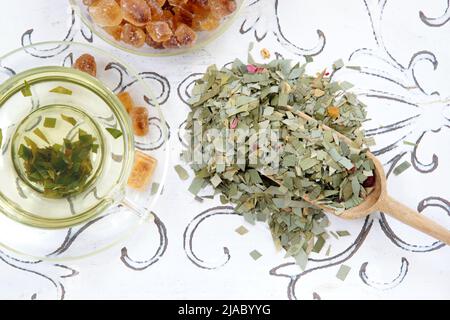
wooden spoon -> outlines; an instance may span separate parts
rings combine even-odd
[[[303,197],[304,200],[328,212],[335,214],[340,217],[346,219],[355,219],[364,217],[376,211],[381,211],[416,229],[437,239],[450,246],[450,231],[432,220],[413,210],[389,196],[387,192],[386,178],[382,164],[370,151],[365,154],[373,161],[375,167],[374,171],[375,175],[375,185],[373,190],[368,195],[361,204],[338,214],[330,207],[317,203],[306,196]],[[321,124],[322,129],[332,131],[343,141],[352,145],[352,140],[328,126]],[[283,108],[306,120],[318,121],[303,112],[294,110],[292,107]],[[271,180],[280,183],[273,179]]]

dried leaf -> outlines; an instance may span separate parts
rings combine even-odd
[[[123,135],[123,134],[120,130],[113,128],[106,128],[106,131],[115,139],[117,139]]]
[[[56,118],[47,118],[49,117],[45,118],[44,123],[44,127],[49,128],[55,128],[56,124]]]
[[[331,231],[328,232],[336,239],[338,239],[339,238],[337,234],[335,232]]]
[[[336,61],[333,64],[333,69],[336,70],[341,69],[344,65],[344,63],[342,59],[340,59]]]
[[[159,183],[155,182],[153,182],[151,186],[151,195],[155,195],[158,191],[159,189],[159,185],[160,187]]]
[[[56,87],[50,90],[49,92],[60,94],[68,95],[72,95],[72,91],[71,90],[61,86],[57,86],[59,87]]]
[[[336,277],[342,281],[345,281],[346,278],[351,269],[349,266],[342,264],[339,269],[336,275]]]
[[[415,146],[418,144],[409,141],[403,140],[403,144],[411,146]]]
[[[72,125],[73,126],[75,126],[77,123],[76,119],[72,117],[68,116],[66,116],[63,114],[61,114],[61,118]]]
[[[346,68],[349,69],[356,70],[357,71],[361,71],[361,67],[359,66],[348,66],[347,64]]]
[[[340,231],[336,231],[337,235],[339,235],[341,237],[350,236],[350,233],[348,231],[344,230]]]
[[[189,175],[187,171],[180,165],[176,165],[174,168],[176,172],[181,180],[187,180],[189,177]]]
[[[235,228],[235,232],[239,234],[239,235],[243,235],[247,233],[248,233],[248,229],[243,226],[238,227],[236,230]]]
[[[33,96],[32,95],[31,88],[29,84],[25,79],[24,81],[24,86],[21,90],[22,95],[25,97]]]
[[[412,165],[407,161],[406,160],[403,162],[394,169],[393,172],[396,176],[400,175],[402,173],[410,167]]]
[[[217,174],[213,176],[210,180],[211,184],[215,187],[217,187],[222,181],[222,180],[219,175],[218,176]]]
[[[312,251],[316,253],[320,253],[325,243],[325,239],[323,237],[319,236],[317,239],[313,248]]]
[[[194,178],[188,190],[194,195],[197,195],[198,193],[202,188],[204,183],[204,179],[196,177],[197,178]]]
[[[305,271],[308,260],[308,256],[305,251],[301,248],[300,247],[299,251],[295,257],[296,262],[303,271],[304,269]]]
[[[254,250],[249,253],[250,255],[255,261],[259,259],[262,255],[259,251],[255,250]]]
[[[47,138],[43,132],[38,128],[37,128],[33,130],[33,133],[48,144],[50,144],[49,140]]]

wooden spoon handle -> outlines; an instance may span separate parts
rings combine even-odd
[[[391,197],[387,196],[379,205],[379,210],[384,212],[404,223],[433,237],[443,242],[448,245],[450,245],[450,231],[432,220],[417,212],[413,210],[401,203]]]

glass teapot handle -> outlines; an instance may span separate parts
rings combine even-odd
[[[123,206],[127,208],[134,213],[139,217],[148,222],[149,222],[153,221],[155,217],[154,213],[147,209],[139,206],[137,204],[130,200],[125,196],[120,202]]]

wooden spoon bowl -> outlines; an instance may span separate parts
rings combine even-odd
[[[441,225],[428,218],[394,199],[387,193],[386,178],[383,168],[380,162],[372,153],[368,152],[367,155],[373,162],[375,166],[374,172],[375,174],[375,189],[365,198],[364,202],[357,206],[343,212],[339,216],[345,219],[354,219],[366,216],[376,211],[381,211],[414,228],[439,240],[448,245],[450,245],[450,231]]]
[[[372,160],[374,164],[375,184],[374,188],[368,195],[360,205],[344,211],[338,214],[329,207],[319,204],[305,196],[304,200],[322,209],[327,212],[330,212],[344,219],[355,219],[364,217],[376,211],[381,211],[416,229],[421,231],[449,245],[450,245],[450,231],[441,225],[413,210],[389,196],[387,190],[386,178],[382,164],[380,162],[372,152],[366,152],[367,157]],[[332,131],[343,141],[352,144],[352,140],[328,126],[321,124],[322,129]],[[318,121],[303,112],[294,110],[291,106],[285,109],[306,120]]]
[[[386,177],[381,162],[370,152],[366,152],[367,158],[372,160],[375,166],[374,172],[375,178],[375,184],[373,189],[364,200],[360,205],[344,211],[339,216],[346,219],[355,219],[364,217],[372,212],[377,211],[379,205],[384,199],[387,195]]]

